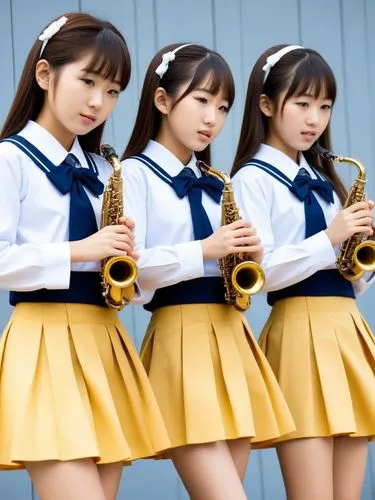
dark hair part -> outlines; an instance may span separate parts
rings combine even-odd
[[[230,69],[223,57],[216,52],[199,45],[189,45],[177,51],[174,61],[170,62],[167,70],[161,79],[154,71],[162,61],[162,55],[185,44],[181,43],[169,45],[161,49],[153,58],[146,73],[135,123],[128,145],[121,158],[124,159],[143,151],[149,141],[155,138],[160,128],[161,122],[161,115],[154,103],[155,92],[158,87],[162,87],[170,98],[176,96],[183,85],[190,81],[188,87],[178,99],[174,102],[174,106],[195,89],[209,76],[209,92],[215,95],[221,90],[229,104],[229,108],[233,105],[235,93],[234,80]],[[197,158],[210,164],[210,145],[204,151],[196,153]]]
[[[268,57],[288,45],[284,44],[271,47],[259,57],[250,75],[239,142],[231,172],[232,177],[248,161],[252,159],[262,143],[266,141],[268,132],[269,120],[261,111],[259,101],[262,94],[266,95],[282,112],[287,100],[294,96],[310,94],[317,99],[322,94],[334,104],[336,97],[336,80],[330,67],[320,54],[311,49],[296,49],[284,55],[271,69],[265,82],[263,67]],[[341,201],[345,201],[347,194],[346,189],[336,172],[332,162],[319,156],[315,149],[311,148],[303,153],[309,163],[313,165],[331,181]],[[319,139],[319,144],[326,149],[331,150],[330,128],[329,124]],[[280,102],[280,94],[286,92],[282,102]]]
[[[64,65],[78,61],[85,54],[92,55],[86,71],[101,75],[106,79],[119,81],[121,90],[125,90],[130,78],[131,68],[130,55],[125,41],[122,35],[110,22],[99,19],[85,13],[66,13],[67,21],[61,28],[48,42],[40,59],[45,59],[56,73],[58,79],[58,73]],[[5,138],[17,133],[22,130],[29,120],[35,120],[41,111],[44,101],[45,94],[36,81],[35,72],[41,49],[42,42],[37,38],[27,58],[20,80],[16,94],[0,135],[0,138]],[[86,135],[79,136],[79,141],[83,149],[90,152],[98,152],[105,122]]]

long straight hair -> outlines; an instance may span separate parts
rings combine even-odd
[[[260,105],[260,98],[263,93],[282,111],[288,99],[294,96],[300,96],[308,93],[317,98],[322,94],[334,104],[336,97],[336,83],[334,75],[330,67],[320,54],[311,49],[296,49],[283,56],[271,69],[265,82],[263,67],[268,57],[288,45],[283,44],[272,47],[263,53],[256,62],[249,78],[245,107],[238,146],[231,172],[232,176],[242,168],[244,164],[253,158],[260,146],[267,138],[270,119],[261,112]],[[336,172],[332,161],[321,157],[313,147],[303,153],[309,163],[313,165],[327,178],[331,181],[341,202],[345,202],[347,195],[347,190]],[[330,128],[329,124],[319,139],[320,146],[331,151]],[[281,93],[285,93],[284,99],[280,102]]]
[[[92,55],[86,70],[95,74],[99,74],[112,81],[119,80],[121,90],[125,89],[129,81],[131,70],[130,55],[125,41],[121,33],[110,23],[84,13],[66,13],[67,21],[61,28],[48,42],[42,54],[42,59],[46,60],[56,74],[56,85],[58,85],[59,71],[66,65],[77,61],[86,54]],[[21,131],[29,120],[36,120],[42,109],[46,93],[39,86],[35,77],[36,66],[39,59],[42,42],[37,39],[32,47],[25,63],[16,94],[0,135],[0,138],[6,138]],[[79,136],[79,141],[83,149],[89,152],[98,152],[105,122],[84,136]]]
[[[210,84],[209,92],[215,95],[221,90],[231,108],[234,100],[235,88],[232,73],[226,61],[216,52],[199,45],[189,45],[176,52],[175,58],[170,64],[162,79],[154,72],[162,60],[163,55],[185,44],[181,43],[169,45],[161,49],[153,58],[147,70],[142,90],[136,121],[128,144],[122,156],[121,160],[140,153],[145,149],[148,142],[156,137],[161,125],[161,115],[154,103],[155,90],[159,87],[163,88],[172,99],[179,93],[179,89],[188,82],[190,82],[186,90],[173,102],[174,106],[195,89],[209,76]],[[210,145],[205,150],[196,153],[197,158],[210,164]]]

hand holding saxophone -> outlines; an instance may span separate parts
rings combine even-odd
[[[373,232],[372,226],[373,222],[373,216],[371,211],[375,204],[370,200],[366,201],[357,202],[340,211],[326,230],[326,233],[333,246],[339,245],[355,234],[360,233],[366,236],[372,236]]]
[[[263,255],[263,250],[255,230],[250,223],[241,219],[231,223],[220,227],[212,235],[201,241],[204,260],[216,260],[235,253],[248,253],[252,255],[253,259],[259,262]]]
[[[262,261],[264,256],[264,250],[260,239],[257,234],[256,229],[252,226],[251,222],[250,225],[252,232],[252,242],[251,249],[247,253],[246,250],[243,254],[243,258],[246,260],[250,260],[255,262],[260,265]]]
[[[128,255],[134,258],[138,258],[138,254],[134,250],[134,236],[132,230],[134,223],[130,220],[125,220],[120,223],[122,224],[106,226],[101,229],[92,235],[84,239],[70,242],[71,258],[71,262],[92,262],[101,260],[108,257]]]
[[[127,254],[130,255],[134,260],[138,260],[140,255],[138,249],[137,251],[134,247],[134,240],[135,242],[134,234],[135,222],[130,217],[124,216],[119,218],[119,222],[120,224],[124,224],[126,227],[130,229],[131,233],[132,239],[131,238],[132,248],[131,253]]]

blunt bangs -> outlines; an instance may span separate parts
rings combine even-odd
[[[121,91],[126,88],[130,79],[131,71],[131,65],[130,56],[123,41],[119,36],[109,29],[103,29],[97,36],[95,41],[89,50],[92,55],[91,60],[85,69],[88,72],[100,75],[104,78],[120,84]]]
[[[336,82],[332,71],[328,65],[319,55],[310,53],[296,65],[296,66],[288,86],[288,90],[284,98],[282,106],[283,107],[288,99],[293,96],[310,95],[316,99],[322,97],[329,99],[334,103],[336,98]]]
[[[208,79],[208,91],[213,95],[217,95],[221,90],[224,97],[228,102],[230,109],[233,104],[235,96],[235,86],[232,74],[230,69],[226,62],[219,56],[215,54],[209,54],[197,64],[195,72],[190,84],[178,101],[181,100],[201,85],[204,81]]]

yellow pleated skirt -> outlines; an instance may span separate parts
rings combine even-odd
[[[142,347],[141,356],[162,413],[173,447],[242,438],[249,438],[255,446],[260,446],[294,430],[295,426],[271,368],[253,336],[244,315],[231,306],[218,304],[190,304],[164,307],[154,311]]]
[[[154,456],[170,446],[170,442],[156,401],[143,366],[131,341],[114,311],[99,306],[76,304],[35,303],[31,304],[22,303],[17,305],[3,334],[0,345],[0,469],[14,469],[23,468],[23,461],[59,460],[63,461],[92,457],[100,464],[122,461],[126,464],[137,458]]]
[[[273,369],[288,404],[297,427],[296,431],[280,440],[347,435],[372,439],[375,435],[375,339],[357,307],[354,299],[342,297],[294,297],[276,302],[260,338],[260,345]]]

